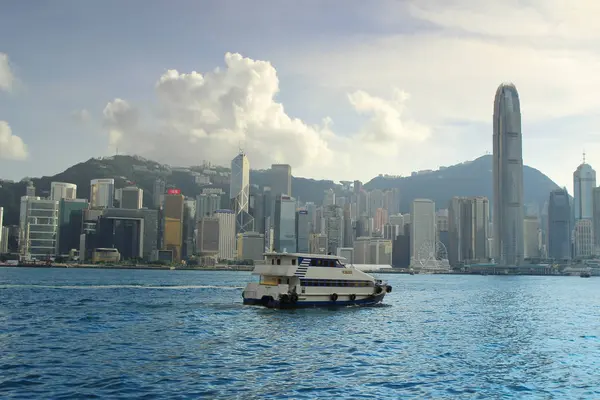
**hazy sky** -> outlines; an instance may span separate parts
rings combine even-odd
[[[410,1],[318,0],[112,1],[0,1],[0,176],[13,179],[53,174],[90,157],[119,153],[138,154],[175,165],[199,164],[204,160],[227,165],[242,145],[253,168],[266,167],[275,162],[291,163],[294,175],[318,178],[367,180],[378,173],[403,174],[474,159],[492,150],[492,118],[494,93],[500,82],[514,82],[521,97],[525,163],[540,170],[571,191],[573,172],[586,150],[588,162],[600,169],[600,44],[600,2],[571,0],[418,0]]]

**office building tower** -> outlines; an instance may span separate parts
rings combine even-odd
[[[592,194],[593,199],[592,204],[593,202],[592,219],[593,224],[594,246],[594,255],[599,256],[600,254],[600,187],[598,187],[593,189]]]
[[[353,247],[339,247],[336,254],[338,257],[342,257],[346,260],[342,260],[342,263],[346,265],[353,265],[354,263],[354,251]]]
[[[232,210],[222,209],[216,211],[214,214],[219,222],[219,251],[216,257],[221,260],[234,260],[236,255],[236,213]]]
[[[296,252],[296,200],[292,197],[285,195],[279,195],[276,200],[275,207],[274,238],[274,250],[278,252],[285,252],[292,253]]]
[[[51,182],[50,200],[60,201],[61,199],[72,200],[76,199],[77,193],[77,185],[71,183],[59,182]]]
[[[121,190],[120,208],[125,209],[141,209],[143,206],[143,189],[136,187],[132,186],[130,187],[126,187]]]
[[[58,226],[58,202],[53,200],[47,200],[34,196],[24,196],[21,198],[20,211],[20,233],[19,242],[20,254],[27,259],[45,260],[56,255],[56,241]]]
[[[416,199],[412,201],[411,210],[412,229],[410,237],[411,249],[411,265],[420,266],[423,261],[432,254],[436,254],[436,219],[435,204],[432,200],[426,199]]]
[[[323,207],[331,206],[336,204],[336,197],[335,193],[332,188],[327,190],[325,190],[324,194]]]
[[[1,226],[3,227],[0,227],[0,254],[9,253],[9,227],[5,226]]]
[[[63,199],[59,200],[58,224],[57,247],[57,254],[62,255],[67,255],[73,249],[79,249],[80,245],[80,236],[82,232],[83,220],[83,211],[89,208],[89,202],[85,199]]]
[[[219,219],[215,217],[202,217],[198,220],[197,227],[197,242],[196,251],[200,256],[209,257],[216,256],[219,252],[219,239],[220,235],[219,228]]]
[[[182,248],[182,258],[190,258],[194,254],[195,248],[195,237],[197,214],[197,203],[195,199],[191,198],[186,198],[184,201],[183,235]]]
[[[166,192],[166,183],[162,178],[161,180],[160,178],[155,180],[153,188],[153,207],[157,209],[161,208],[163,204],[164,198],[164,196]]]
[[[534,216],[526,216],[524,220],[524,258],[528,259],[540,257],[540,236],[539,221],[538,217]]]
[[[272,164],[270,172],[270,185],[272,193],[276,196],[283,194],[284,195],[292,196],[292,177],[291,166],[286,164]]]
[[[353,183],[353,194],[357,195],[363,188],[363,185],[361,181],[359,180],[355,180]]]
[[[237,254],[236,259],[242,261],[252,260],[253,261],[260,261],[264,260],[264,235],[257,232],[245,232],[237,235]]]
[[[378,189],[375,189],[368,193],[368,216],[375,219],[376,215],[377,209],[383,208],[384,204],[384,195],[382,191]]]
[[[251,192],[250,197],[250,202],[249,211],[252,216],[254,220],[254,228],[256,232],[264,232],[265,226],[265,206],[264,202],[265,198],[264,193],[257,188],[254,192]]]
[[[497,90],[494,103],[493,128],[493,179],[494,209],[493,216],[494,257],[496,261],[504,265],[520,265],[523,259],[523,223],[524,219],[523,206],[523,168],[520,102],[516,87],[512,84],[501,84]]]
[[[101,221],[112,234],[112,246],[119,249],[122,259],[133,258],[142,258],[148,260],[159,250],[157,239],[161,222],[159,219],[159,211],[154,209],[133,209],[111,208],[102,210]],[[111,242],[99,245],[95,247],[105,247]],[[107,240],[111,235],[106,235]]]
[[[299,253],[309,253],[309,244],[311,229],[311,225],[309,212],[305,209],[301,209],[297,211],[296,220],[296,251]]]
[[[0,207],[0,254],[7,252],[8,251],[4,249],[3,242],[5,239],[7,244],[7,237],[5,238],[3,222],[4,207]],[[7,233],[6,236],[8,236]]]
[[[342,208],[335,206],[328,206],[323,208],[323,217],[325,224],[325,228],[324,232],[327,237],[327,254],[336,254],[339,247],[344,247],[344,221]]]
[[[592,219],[580,219],[575,222],[574,236],[575,252],[575,257],[579,259],[584,258],[590,257],[594,254],[593,233]]]
[[[374,222],[374,228],[375,232],[382,233],[383,227],[384,225],[388,223],[388,210],[384,208],[378,208],[375,213]]]
[[[90,194],[90,208],[112,208],[115,195],[115,188],[114,179],[91,179]]]
[[[343,247],[349,248],[353,246],[354,234],[354,227],[352,216],[351,205],[347,204],[343,210]]]
[[[381,265],[392,265],[392,241],[384,239],[376,238],[371,238],[369,245],[369,260],[368,264]]]
[[[242,151],[231,161],[230,195],[231,209],[234,211],[236,220],[236,232],[241,233],[254,230],[253,218],[249,213],[249,194],[250,185],[249,174],[250,170],[248,158]]]
[[[172,251],[173,257],[173,261],[177,262],[181,261],[182,254],[183,236],[184,202],[184,197],[179,189],[169,189],[167,195],[165,195],[163,215],[164,219],[163,238],[163,249]]]
[[[208,217],[212,217],[217,209],[221,209],[221,195],[213,193],[214,194],[208,194],[204,193],[197,196],[196,201],[196,209],[197,221],[201,218]]]
[[[483,197],[454,197],[450,202],[448,212],[448,254],[450,265],[456,265],[473,262],[485,262],[489,257],[489,202],[487,198]]]
[[[571,215],[570,199],[566,189],[556,189],[550,193],[548,205],[548,257],[557,260],[567,260],[571,258]]]
[[[310,235],[309,252],[311,254],[327,254],[327,235],[320,233],[314,233]]]
[[[574,203],[574,217],[575,221],[582,219],[592,219],[593,209],[592,201],[593,202],[592,190],[596,187],[596,172],[590,165],[585,162],[585,153],[584,155],[583,162],[576,170],[573,175]]]

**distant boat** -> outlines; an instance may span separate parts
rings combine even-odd
[[[589,271],[585,271],[580,273],[580,277],[585,278],[590,278],[591,276],[590,272]]]

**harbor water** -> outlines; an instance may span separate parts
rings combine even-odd
[[[349,399],[448,398],[531,398],[600,399],[600,279],[568,277],[420,275],[377,275],[393,284],[394,290],[379,306],[330,309],[274,310],[241,305],[241,290],[251,275],[247,272],[0,268],[0,398],[65,399],[69,398],[274,399],[305,399],[324,398]]]

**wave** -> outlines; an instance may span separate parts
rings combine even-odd
[[[239,290],[244,288],[239,286],[228,286],[206,285],[137,285],[133,284],[123,285],[47,285],[25,284],[0,284],[0,289],[25,288],[54,289],[94,290],[111,289],[141,289],[164,290],[178,290],[203,289]]]

